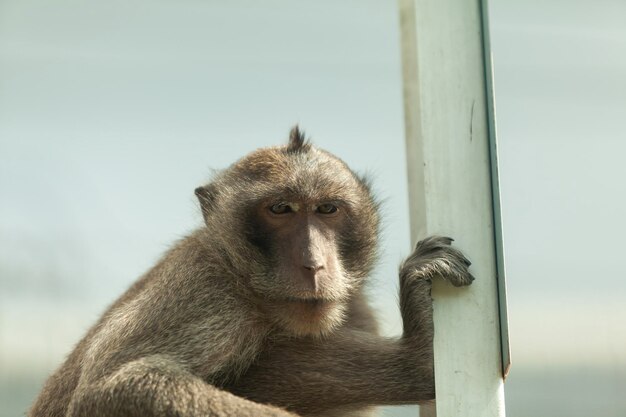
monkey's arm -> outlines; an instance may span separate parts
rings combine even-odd
[[[399,340],[387,339],[365,332],[354,330],[347,330],[326,339],[286,340],[277,341],[243,377],[230,390],[236,394],[258,402],[275,404],[306,415],[322,413],[331,409],[354,408],[373,405],[418,403],[435,398],[431,356],[432,343],[430,339],[414,340],[403,339]]]
[[[81,388],[74,397],[67,414],[68,417],[145,417],[149,416],[170,417],[204,417],[208,416],[223,417],[239,416],[244,417],[295,417],[295,415],[279,408],[260,404],[241,398],[206,383],[200,378],[190,373],[179,364],[163,356],[152,356],[130,362],[122,366],[117,372],[102,380]]]

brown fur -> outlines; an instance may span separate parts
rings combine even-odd
[[[286,146],[257,150],[228,168],[207,185],[196,189],[206,225],[175,245],[160,262],[115,302],[82,340],[58,371],[50,377],[29,413],[30,417],[235,416],[336,416],[363,412],[373,405],[417,403],[433,399],[431,278],[442,275],[456,285],[470,284],[469,262],[450,245],[451,239],[435,237],[420,242],[400,270],[400,295],[405,334],[397,340],[378,337],[376,322],[361,289],[375,262],[378,233],[378,207],[365,181],[353,173],[341,160],[310,145],[295,127]]]

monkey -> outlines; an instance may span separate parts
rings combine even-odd
[[[427,402],[435,398],[432,341],[433,337],[431,281],[439,276],[457,287],[471,284],[470,261],[446,237],[432,236],[420,241],[399,269],[399,301],[403,324],[402,336],[395,338],[380,337],[374,313],[364,292],[365,284],[379,256],[380,204],[372,192],[370,181],[351,170],[341,159],[312,145],[297,125],[290,131],[288,144],[256,150],[215,175],[211,182],[196,189],[204,224],[174,245],[154,266],[113,303],[48,380],[27,414],[32,417],[272,417],[365,415],[378,405],[415,404]]]

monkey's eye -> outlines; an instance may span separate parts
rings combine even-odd
[[[322,204],[317,207],[317,212],[321,213],[322,214],[331,214],[337,212],[338,208],[338,207],[333,204],[329,203],[324,203],[326,204]]]
[[[293,211],[290,205],[286,203],[277,203],[279,204],[272,205],[269,209],[272,213],[277,214],[284,214],[289,213]]]

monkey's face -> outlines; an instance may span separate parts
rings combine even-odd
[[[251,286],[265,297],[265,308],[278,322],[282,327],[297,335],[322,334],[338,326],[342,321],[346,303],[357,281],[345,270],[340,254],[340,240],[350,212],[347,202],[339,200],[310,200],[291,198],[265,200],[256,207],[256,223],[250,241],[261,250],[269,261],[267,273],[252,275]]]
[[[260,309],[278,326],[295,335],[324,335],[341,325],[350,298],[373,267],[377,252],[378,218],[377,206],[366,183],[349,169],[344,162],[328,153],[301,142],[284,147],[261,149],[243,158],[227,170],[211,184],[196,190],[202,204],[206,222],[214,241],[222,240],[220,245],[239,275],[245,277],[249,291],[253,294]]]

